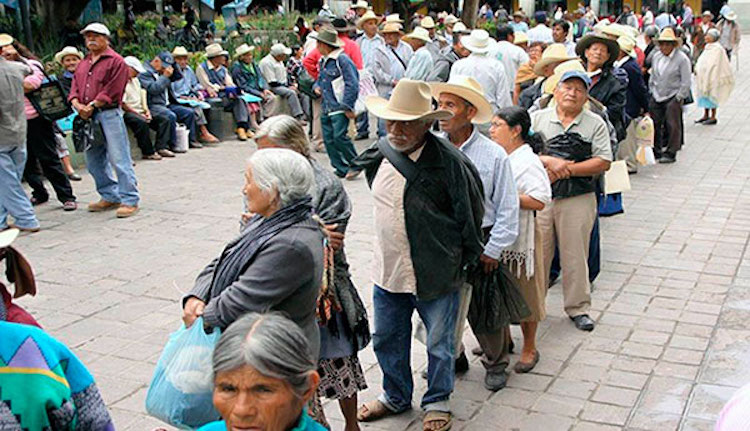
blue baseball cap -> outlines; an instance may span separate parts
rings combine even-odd
[[[169,66],[174,66],[175,62],[174,58],[170,52],[166,51],[162,51],[162,52],[158,54],[158,56],[164,64],[168,65]]]
[[[571,79],[579,79],[584,82],[586,88],[588,89],[591,85],[591,80],[589,76],[585,72],[576,70],[572,70],[564,73],[561,77],[559,82],[561,83]]]

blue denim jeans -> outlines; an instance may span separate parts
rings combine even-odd
[[[348,135],[349,119],[343,112],[330,115],[326,114],[321,114],[321,122],[323,139],[326,150],[336,174],[342,178],[349,170],[351,162],[358,156],[352,142]]]
[[[130,206],[137,206],[139,199],[136,176],[132,164],[130,149],[130,144],[121,109],[108,109],[95,114],[94,120],[101,125],[105,138],[106,143],[93,146],[85,152],[87,169],[94,179],[97,190],[103,200],[115,203],[120,203]],[[111,168],[115,168],[116,180]]]
[[[21,146],[0,147],[0,230],[8,228],[7,219],[9,213],[14,219],[15,225],[22,228],[38,228],[39,224],[30,201],[23,188],[21,182],[26,162],[26,149]]]
[[[369,135],[369,113],[366,111],[356,117],[356,121],[357,135]]]
[[[373,347],[383,374],[383,392],[378,399],[393,412],[401,412],[411,408],[413,385],[410,356],[413,311],[416,309],[425,325],[427,337],[428,371],[428,388],[422,399],[421,406],[425,411],[450,411],[449,399],[454,387],[454,336],[459,300],[458,291],[440,297],[429,301],[420,300],[414,295],[407,293],[391,293],[375,285],[373,296],[375,330],[373,334]]]

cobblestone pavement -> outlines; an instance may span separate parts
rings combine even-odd
[[[719,110],[719,126],[693,126],[698,114],[692,107],[686,116],[686,145],[675,164],[642,168],[632,179],[633,191],[624,194],[626,214],[602,220],[603,267],[593,293],[593,318],[599,322],[594,333],[578,332],[562,312],[560,286],[551,288],[548,303],[549,316],[539,330],[541,361],[530,375],[510,374],[507,388],[495,394],[484,390],[482,365],[473,357],[470,371],[459,378],[451,401],[457,429],[600,430],[710,430],[721,406],[738,387],[750,381],[750,257],[745,253],[750,233],[750,114],[745,101],[750,88],[748,68],[740,72],[732,100]],[[48,331],[74,349],[95,376],[119,430],[149,430],[161,424],[144,413],[144,399],[153,368],[169,333],[179,326],[181,292],[188,290],[196,274],[237,233],[244,159],[255,149],[253,143],[227,142],[216,148],[203,149],[160,162],[139,161],[136,168],[143,197],[141,213],[128,220],[116,220],[113,213],[93,214],[85,211],[85,203],[97,199],[90,176],[73,185],[84,208],[72,214],[64,213],[56,202],[38,208],[44,231],[20,238],[17,244],[34,265],[39,282],[39,295],[19,302],[33,312]],[[345,243],[357,286],[371,311],[372,203],[364,179],[345,184],[354,204],[354,214]],[[412,363],[416,381],[415,410],[362,428],[378,430],[421,429],[421,414],[416,407],[426,386],[418,374],[426,366],[424,348],[414,345]],[[360,354],[370,388],[360,395],[363,400],[373,399],[380,390],[381,374],[370,346]],[[325,407],[334,430],[344,428],[337,404],[329,402]],[[470,333],[464,338],[469,349],[477,344]],[[521,344],[519,328],[512,328],[516,346]],[[747,40],[742,46],[741,58],[750,56]]]

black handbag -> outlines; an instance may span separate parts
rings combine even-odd
[[[47,75],[45,71],[41,68],[39,69],[47,79],[35,90],[25,95],[32,105],[39,114],[48,121],[53,122],[66,117],[73,113],[72,107],[68,101],[67,96],[60,82],[56,77]],[[33,64],[32,67],[37,67]]]
[[[313,88],[315,81],[309,74],[306,69],[302,68],[301,69],[298,76],[298,85],[300,92],[309,96],[315,99],[321,97],[314,92]]]
[[[472,296],[467,317],[474,333],[479,334],[493,333],[513,323],[517,323],[528,317],[531,313],[516,282],[505,265],[501,264],[496,270],[486,274],[482,265],[474,265],[469,271],[467,281],[472,287]]]
[[[577,133],[565,133],[552,138],[547,143],[546,154],[552,156],[575,162],[582,162],[592,157],[592,144],[583,139],[581,135]],[[594,177],[589,176],[587,177],[572,177],[555,181],[552,185],[552,195],[554,199],[573,197],[595,191],[596,183]]]

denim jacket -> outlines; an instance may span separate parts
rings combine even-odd
[[[152,109],[157,106],[167,106],[170,102],[169,92],[171,89],[169,78],[156,72],[154,68],[146,61],[143,65],[146,71],[146,72],[138,74],[138,78],[142,87],[147,93],[147,100],[148,106]]]
[[[337,49],[326,57],[321,58],[319,66],[320,73],[314,85],[314,88],[320,88],[322,93],[322,113],[325,114],[342,111],[354,110],[354,106],[359,94],[359,74],[352,60],[344,53],[342,49]],[[334,94],[332,82],[343,75],[345,86],[343,101],[337,100]]]

